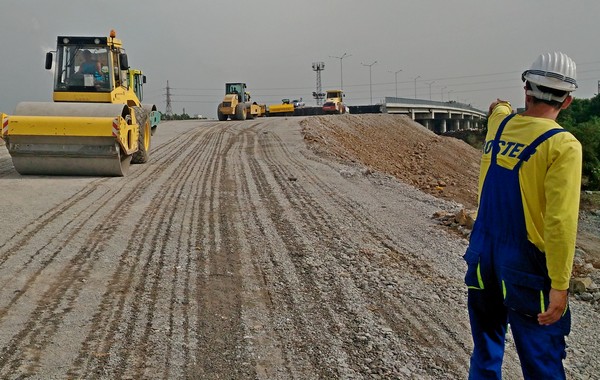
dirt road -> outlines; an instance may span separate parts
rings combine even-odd
[[[150,164],[133,166],[126,178],[24,177],[15,173],[6,150],[0,147],[1,221],[0,260],[0,377],[141,379],[146,378],[253,379],[287,379],[466,378],[471,345],[462,278],[465,241],[441,229],[430,216],[438,210],[453,210],[457,205],[428,195],[388,177],[314,156],[302,139],[298,119],[274,118],[240,122],[181,121],[161,124],[154,138]],[[506,378],[520,378],[514,351],[507,352]],[[582,352],[593,357],[598,351]]]

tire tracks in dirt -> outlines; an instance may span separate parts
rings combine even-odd
[[[233,218],[237,213],[233,183],[229,171],[229,161],[232,157],[232,148],[237,137],[236,128],[247,127],[248,123],[230,122],[225,124],[225,137],[219,145],[219,150],[213,155],[211,168],[204,173],[205,182],[202,187],[208,196],[200,214],[202,222],[197,232],[202,238],[200,242],[203,253],[198,258],[199,273],[196,280],[198,292],[198,316],[196,329],[199,333],[195,360],[197,364],[190,369],[189,376],[201,378],[253,378],[253,370],[246,356],[243,345],[243,332],[241,320],[241,306],[240,302],[241,287],[239,249],[236,229],[233,224]]]
[[[324,195],[328,195],[335,204],[334,208],[348,214],[355,223],[354,228],[366,234],[365,243],[369,246],[379,246],[387,251],[388,255],[413,282],[429,278],[434,274],[438,280],[444,277],[434,265],[413,254],[415,248],[395,240],[380,228],[374,228],[378,224],[360,204],[346,197],[342,197],[329,183],[313,175],[310,170],[304,170],[306,165],[283,149],[281,153],[270,160],[271,166],[278,168],[274,176],[283,188],[286,183],[283,179],[290,170],[299,170],[303,178],[311,180]],[[372,280],[372,286],[365,287],[363,294],[364,299],[380,298],[386,304],[396,304],[395,310],[403,313],[391,313],[384,309],[379,311],[384,320],[382,326],[378,326],[380,330],[390,326],[407,333],[399,336],[409,336],[416,335],[420,347],[436,348],[441,345],[446,351],[454,353],[461,351],[466,355],[462,358],[468,358],[470,349],[455,339],[455,325],[449,326],[440,319],[440,315],[432,313],[432,307],[422,307],[422,301],[400,292],[390,293],[381,290],[387,288]],[[315,197],[303,192],[304,187],[288,186],[292,191],[288,198],[297,210],[301,210],[301,219],[321,221],[311,229],[314,234],[322,233],[325,229],[333,237],[333,241],[343,241],[349,239],[338,234],[339,226],[334,225],[330,214],[322,207],[314,202]],[[329,246],[329,250],[337,260],[336,264],[350,272],[349,265],[352,261],[341,247]],[[282,147],[284,144],[278,136],[272,135],[277,142],[276,147]],[[462,371],[468,364],[468,360],[463,360],[457,369]],[[281,155],[288,156],[286,161],[281,160]],[[430,290],[424,287],[421,293],[425,293]],[[288,161],[292,166],[281,165]],[[368,325],[373,327],[373,321],[369,321]]]
[[[347,278],[336,280],[341,268],[342,273],[351,273],[353,260],[349,255],[355,254],[345,242],[353,239],[338,232],[341,226],[334,222],[334,216],[322,206],[314,201],[324,195],[329,208],[334,207],[359,223],[356,229],[366,232],[368,244],[384,246],[407,273],[431,274],[432,268],[415,258],[401,253],[398,245],[389,237],[374,228],[375,222],[366,218],[359,205],[336,194],[336,190],[321,179],[313,175],[304,162],[293,156],[286,150],[283,142],[266,128],[263,132],[247,130],[246,135],[252,134],[254,140],[249,145],[250,169],[263,205],[269,208],[270,227],[275,229],[282,240],[286,257],[276,257],[282,253],[270,252],[272,268],[288,267],[277,262],[288,261],[297,269],[292,273],[276,273],[262,274],[266,277],[271,276],[270,285],[287,281],[283,294],[278,294],[292,311],[287,312],[295,322],[290,331],[302,331],[297,340],[287,345],[302,348],[308,353],[315,350],[319,354],[307,359],[321,377],[336,377],[346,375],[346,366],[353,367],[354,371],[360,372],[369,367],[373,360],[356,347],[359,331],[380,335],[389,334],[390,326],[400,339],[387,339],[388,347],[380,348],[379,354],[383,354],[402,344],[414,344],[414,341],[429,348],[441,346],[449,352],[463,351],[463,360],[456,363],[458,373],[462,373],[467,365],[468,351],[464,344],[443,342],[457,342],[450,326],[443,324],[439,317],[428,312],[429,308],[420,308],[419,301],[399,294],[390,297],[389,292],[378,291],[382,288],[375,280],[362,291],[360,285]],[[386,304],[394,305],[393,311],[381,310],[374,314],[370,309],[368,299],[383,299]],[[338,366],[340,373],[333,373],[324,368],[336,368],[332,363],[324,363],[323,351],[331,351],[335,360],[345,362]],[[321,196],[315,197],[294,181],[290,181],[290,172],[303,179],[303,184],[310,183],[310,190],[319,192]],[[305,243],[303,236],[324,236],[330,239],[322,246],[315,249],[315,242]],[[362,308],[353,310],[348,300],[353,299],[352,304],[356,304],[356,296],[364,300]],[[314,250],[331,253],[329,259],[316,264],[323,256],[314,254]],[[307,340],[311,333],[304,328],[310,324],[320,334]],[[284,196],[282,200],[268,191],[278,187]],[[256,159],[250,157],[262,157],[267,163],[261,166]],[[295,293],[312,294],[312,302],[301,295]],[[259,215],[258,207],[254,206],[252,214]],[[268,224],[265,220],[255,220],[256,224]],[[303,290],[296,290],[300,283]],[[296,366],[299,359],[295,356]],[[293,219],[290,214],[297,214]]]
[[[5,177],[11,175],[15,173],[11,158],[9,157],[1,157],[0,160],[0,178]]]
[[[104,333],[87,336],[86,345],[99,353],[98,358],[81,355],[78,364],[87,358],[88,362],[83,366],[83,373],[108,373],[117,377],[131,376],[135,378],[151,376],[160,373],[166,378],[170,378],[170,369],[172,361],[184,367],[190,362],[196,337],[190,328],[194,325],[194,288],[190,285],[195,281],[197,245],[186,224],[194,224],[200,203],[204,198],[196,186],[205,169],[201,164],[210,163],[220,140],[212,135],[222,134],[214,128],[202,134],[198,133],[183,144],[190,145],[190,152],[183,155],[184,159],[175,165],[182,170],[174,170],[152,199],[159,200],[147,209],[133,233],[140,240],[132,240],[121,258],[122,267],[111,277],[111,286],[103,296],[102,305],[93,320],[93,326],[104,327]],[[173,339],[175,335],[179,335],[175,341],[181,344],[179,349],[151,337],[156,336]],[[160,287],[166,286],[170,281],[169,299],[163,300],[159,299]],[[157,316],[159,302],[168,310],[168,315]],[[184,326],[183,330],[177,327],[178,323]],[[183,191],[191,191],[184,196]],[[114,357],[119,359],[113,364]],[[165,330],[160,326],[168,326]]]
[[[152,183],[154,178],[163,171],[162,166],[156,165],[151,173],[135,173],[118,189],[107,190],[106,188],[97,190],[99,184],[107,180],[95,181],[70,202],[50,211],[27,233],[11,239],[1,247],[0,256],[3,260],[1,266],[23,246],[55,220],[59,220],[69,210],[81,207],[79,211],[72,213],[72,219],[62,226],[59,234],[43,247],[48,252],[50,243],[61,240],[65,242],[80,239],[79,235],[85,235],[89,229],[96,230],[93,234],[84,237],[85,241],[76,253],[64,267],[58,270],[55,279],[37,302],[37,306],[31,313],[29,319],[4,347],[0,361],[0,372],[13,373],[18,370],[23,371],[22,365],[26,365],[25,373],[33,373],[41,360],[41,352],[50,344],[50,340],[57,332],[58,326],[70,311],[100,254],[104,249],[104,242],[110,240],[116,229],[101,226],[117,226],[123,222],[131,206]],[[41,273],[61,255],[69,250],[65,248],[55,248],[50,257],[46,254],[44,260],[40,261],[36,272],[29,274],[22,270],[16,273],[27,278],[27,286],[19,290],[4,311],[18,303],[21,295],[30,293],[31,288],[39,279]],[[154,160],[163,160],[162,165],[168,164],[180,155],[171,147],[165,147],[161,158],[161,149],[156,149]],[[97,213],[105,208],[112,210],[92,228],[85,227],[98,219]],[[41,256],[39,248],[25,264],[30,272],[35,257]],[[90,199],[90,195],[100,193],[100,197],[92,201],[96,209],[91,209],[89,204],[83,201]],[[118,194],[121,198],[114,207],[107,207],[109,200],[114,204]],[[157,281],[153,287],[153,295],[156,295]],[[12,248],[6,249],[12,241],[16,241]],[[143,229],[143,225],[139,224],[134,230]],[[83,356],[91,354],[84,350]],[[134,192],[125,191],[134,187]],[[148,216],[155,210],[149,210]],[[62,244],[54,243],[58,247]],[[64,257],[60,263],[64,264]],[[144,336],[148,336],[147,329]]]
[[[133,167],[128,178],[95,178],[13,234],[0,242],[0,376],[131,378],[255,378],[284,379],[341,378],[398,377],[409,363],[415,374],[430,379],[439,373],[424,367],[442,366],[450,377],[461,377],[466,371],[469,350],[452,325],[427,304],[427,280],[453,283],[418,255],[419,243],[408,243],[388,229],[354,197],[342,191],[327,176],[338,175],[334,166],[290,150],[282,133],[282,125],[297,128],[297,122],[278,119],[239,122],[201,123],[153,148],[149,164]]]

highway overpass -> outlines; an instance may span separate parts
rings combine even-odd
[[[385,97],[385,104],[382,111],[391,114],[405,114],[435,133],[444,133],[448,131],[453,131],[471,129],[479,129],[483,127],[486,119],[486,113],[469,105],[452,101],[446,102],[432,101],[420,99]]]

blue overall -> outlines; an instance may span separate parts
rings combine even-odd
[[[505,118],[500,125],[492,145],[491,162],[482,187],[478,214],[464,258],[468,266],[465,282],[468,287],[468,305],[474,348],[471,359],[469,379],[501,379],[501,370],[507,324],[510,324],[525,379],[565,379],[562,361],[566,356],[564,337],[570,332],[570,312],[567,308],[561,320],[549,326],[538,325],[537,315],[545,311],[549,303],[550,281],[547,270],[545,256],[537,247],[528,240],[519,180],[519,170],[523,162],[527,161],[541,143],[564,129],[552,129],[541,135],[522,151],[514,168],[507,169],[497,164],[497,157],[500,152],[500,138],[505,127],[514,114]]]
[[[82,67],[81,72],[84,74],[92,74],[94,75],[94,79],[98,81],[103,79],[103,78],[102,74],[97,71],[97,62],[95,61],[89,61],[87,62],[83,62],[81,66]]]

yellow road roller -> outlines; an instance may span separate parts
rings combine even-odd
[[[21,174],[54,175],[120,176],[127,175],[130,163],[146,163],[149,158],[151,137],[160,120],[160,115],[155,106],[142,104],[142,86],[147,80],[141,71],[129,67],[127,56],[113,29],[107,37],[86,37],[58,36],[55,55],[51,52],[47,53],[45,65],[48,70],[54,69],[53,102],[20,102],[12,115],[2,115],[2,137],[11,156],[15,169]]]
[[[252,119],[256,117],[266,116],[266,105],[262,104],[258,104],[255,102],[251,102],[251,97],[248,91],[245,83],[226,83],[226,87],[225,90],[226,94],[222,102],[218,105],[217,110],[218,121],[225,121],[229,118],[232,120],[241,120]]]

